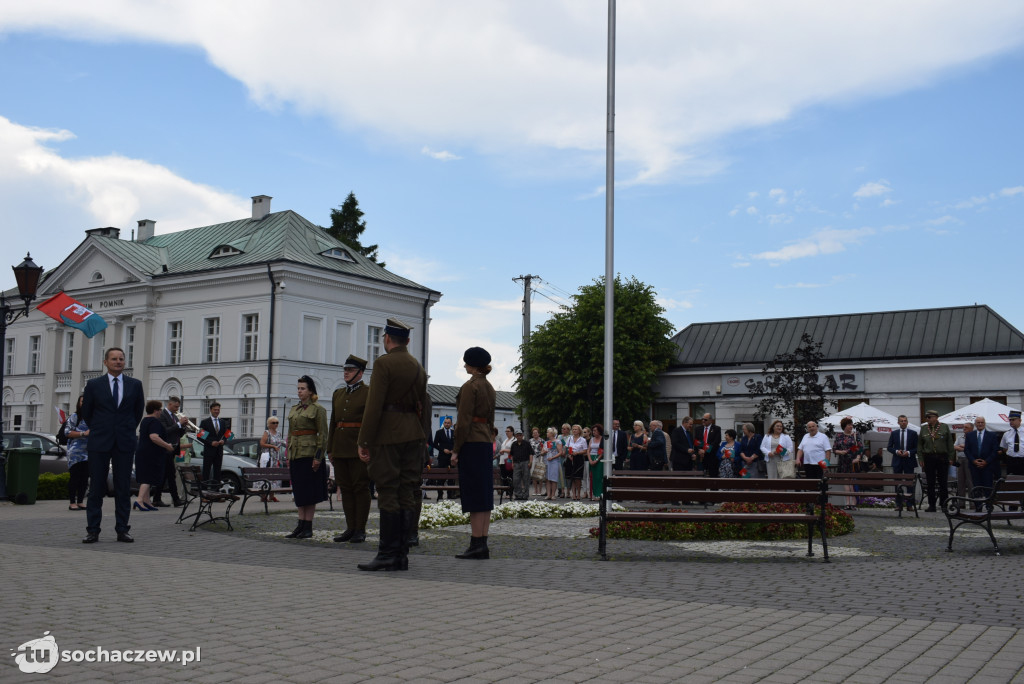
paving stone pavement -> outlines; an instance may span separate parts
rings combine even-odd
[[[84,513],[68,512],[64,502],[43,501],[31,506],[0,505],[0,640],[12,656],[20,644],[50,633],[60,650],[201,649],[199,663],[60,662],[47,674],[23,674],[10,656],[0,666],[0,682],[185,681],[197,682],[626,682],[1024,682],[1024,571],[1021,527],[997,529],[1003,556],[995,557],[985,535],[958,535],[954,554],[945,553],[946,526],[941,514],[898,520],[892,511],[858,511],[856,533],[830,541],[833,563],[803,556],[804,544],[715,542],[689,543],[610,541],[611,562],[596,560],[596,541],[586,535],[595,520],[506,520],[492,525],[490,562],[457,561],[450,554],[465,547],[469,534],[460,528],[425,531],[405,573],[361,573],[354,566],[372,556],[373,546],[283,540],[295,519],[290,503],[273,504],[273,516],[254,509],[234,518],[235,533],[220,527],[187,532],[170,509],[131,516],[134,545],[114,542],[112,501],[107,500],[100,544],[83,545]],[[334,534],[342,526],[338,515],[320,511],[316,527]]]

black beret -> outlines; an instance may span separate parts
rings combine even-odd
[[[471,347],[465,351],[463,361],[469,366],[477,368],[483,368],[490,364],[491,360],[491,355],[484,349],[480,347]]]

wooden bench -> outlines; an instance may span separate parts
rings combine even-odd
[[[992,527],[992,521],[1006,521],[1009,526],[1012,520],[1024,519],[1024,476],[1009,475],[998,480],[988,495],[973,498],[955,496],[949,497],[944,510],[950,529],[947,551],[951,553],[955,531],[965,524],[974,524],[983,527],[988,533],[997,556],[1001,555]],[[975,488],[976,492],[983,488]]]
[[[612,521],[695,522],[724,523],[806,523],[808,532],[808,556],[813,556],[813,538],[816,525],[820,533],[824,560],[829,563],[825,523],[825,514],[827,499],[827,486],[824,480],[791,479],[717,478],[665,476],[661,474],[624,476],[615,475],[605,480],[604,493],[600,501],[599,554],[606,561],[607,523]],[[678,501],[694,501],[706,504],[735,503],[768,503],[805,505],[805,513],[737,513],[718,511],[638,510],[612,511],[610,503],[625,501],[637,501],[667,504]]]
[[[242,476],[242,490],[243,499],[239,514],[243,516],[246,502],[252,497],[259,496],[264,504],[265,514],[269,515],[268,500],[269,496],[280,494],[292,494],[292,487],[274,486],[274,482],[290,480],[290,469],[285,467],[248,467],[240,469]]]
[[[440,467],[429,467],[422,471],[422,478],[421,491],[455,492],[460,494],[461,490],[459,482],[459,472],[457,467],[444,468]],[[501,483],[499,470],[495,468],[493,472],[493,488],[499,495],[499,505],[507,494],[510,501],[512,497],[511,487]]]
[[[914,490],[917,480],[917,475],[912,473],[844,473],[828,472],[825,477],[830,496],[855,498],[858,502],[863,498],[894,498],[896,502],[898,517],[902,517],[903,506],[912,507],[916,517],[919,517],[918,511],[919,507],[915,499]],[[879,491],[842,491],[845,486],[875,487],[883,488]],[[885,491],[885,487],[891,487],[893,491]]]
[[[240,497],[236,495],[220,491],[219,487],[223,486],[223,482],[202,482],[199,466],[179,465],[178,471],[186,496],[186,500],[178,519],[178,524],[191,518],[193,521],[189,531],[194,531],[198,526],[221,520],[225,522],[229,531],[233,531],[229,516],[231,508]],[[227,502],[223,516],[213,516],[213,504]],[[186,514],[187,510],[192,503],[198,503],[198,510],[194,513]],[[205,514],[208,519],[199,523],[200,517]]]

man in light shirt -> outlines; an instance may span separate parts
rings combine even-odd
[[[809,421],[806,425],[807,432],[801,441],[797,453],[797,464],[804,466],[805,476],[809,479],[821,479],[827,472],[831,450],[831,444],[827,436],[818,431],[817,422]]]

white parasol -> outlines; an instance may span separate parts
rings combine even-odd
[[[962,431],[965,423],[973,423],[976,418],[980,416],[986,420],[986,428],[998,432],[1004,432],[1010,429],[1009,422],[1009,414],[1011,407],[987,398],[986,398],[939,417],[939,422],[948,424],[952,430]]]
[[[818,421],[819,426],[830,426],[838,432],[842,418],[849,417],[855,422],[873,421],[873,426],[871,432],[884,433],[890,433],[899,427],[897,417],[873,407],[866,403],[861,403],[834,414],[823,418]]]

